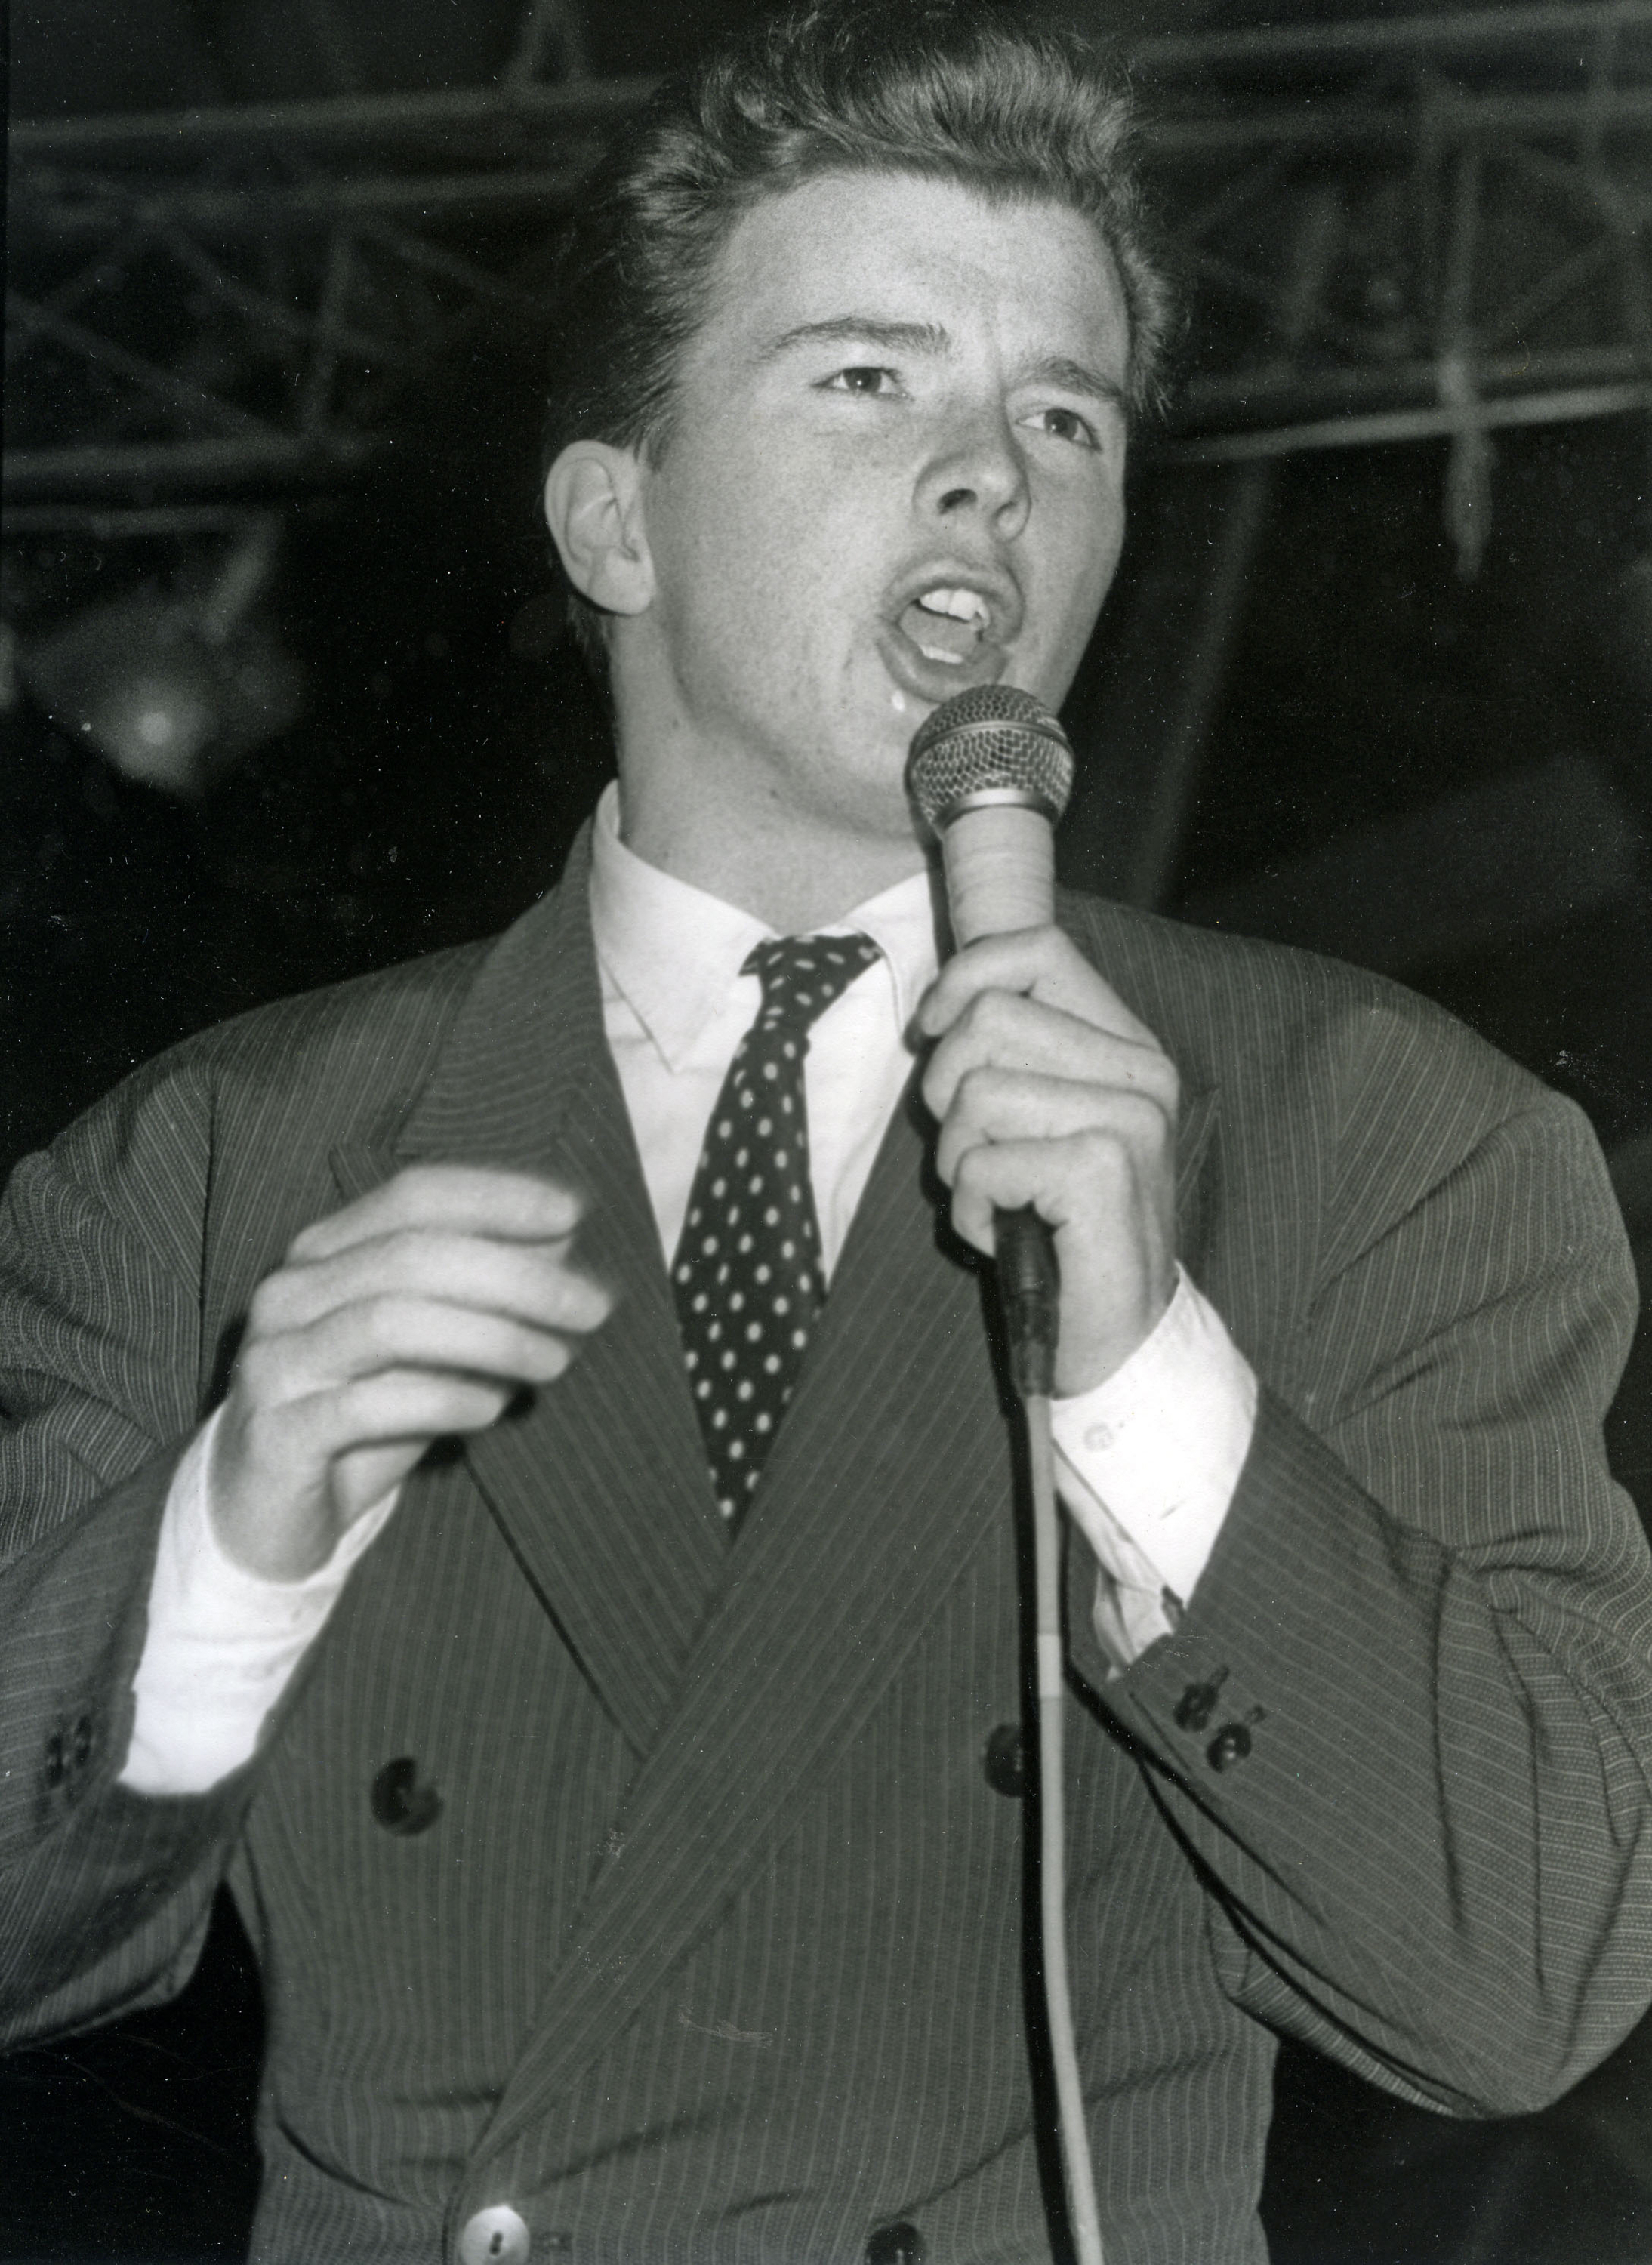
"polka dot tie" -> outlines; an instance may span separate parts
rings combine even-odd
[[[804,1070],[812,1024],[879,953],[869,937],[857,936],[777,938],[756,946],[741,970],[759,976],[764,995],[756,1020],[734,1055],[709,1124],[672,1272],[684,1352],[720,1511],[732,1528],[753,1496],[796,1381],[825,1290],[809,1149]]]

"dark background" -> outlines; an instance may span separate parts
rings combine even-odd
[[[1652,1235],[1652,929],[1644,876],[1652,807],[1652,581],[1646,419],[1627,416],[1500,437],[1493,531],[1477,579],[1465,580],[1440,513],[1445,449],[1436,443],[1296,456],[1274,478],[1161,897],[1190,917],[1339,949],[1400,973],[1584,1105],[1612,1160],[1633,1230]],[[601,709],[569,649],[544,650],[545,543],[535,516],[536,353],[520,329],[479,331],[406,405],[392,467],[291,502],[271,616],[309,684],[301,720],[187,801],[135,783],[52,724],[22,683],[8,686],[0,776],[0,1169],[51,1133],[136,1063],[186,1033],[262,1001],[492,930],[522,910],[551,878],[612,763]],[[1264,2212],[1279,2265],[1626,2265],[1652,2259],[1652,2030],[1545,2116],[1468,2128],[1401,2107],[1305,2052],[1284,2056]],[[249,2138],[259,2012],[245,1945],[226,1912],[195,1980],[177,2005],[101,2034],[0,2061],[0,2257],[200,2265],[240,2254],[256,2176]],[[1132,477],[1132,537],[1117,591],[1067,710],[1084,776],[1060,848],[1067,879],[1114,887],[1181,654],[1159,612],[1164,558],[1196,546],[1233,473],[1178,462],[1147,433]],[[15,99],[26,113],[302,91],[269,9],[113,8],[61,0],[20,15]],[[106,594],[189,572],[189,544],[29,530],[6,535],[4,612],[25,636]],[[657,68],[716,11],[705,5],[595,18],[600,69]],[[1652,1345],[1634,1354],[1611,1428],[1619,1474],[1652,1504]],[[1221,10],[1142,11],[1190,27]]]

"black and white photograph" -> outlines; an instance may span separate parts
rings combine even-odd
[[[84,2265],[1652,2265],[1652,1352],[1636,1279],[1652,1263],[1652,0],[15,0],[9,27],[4,421],[0,464],[0,2261]]]

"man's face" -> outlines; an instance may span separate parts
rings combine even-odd
[[[779,797],[797,819],[887,837],[911,834],[901,777],[912,732],[934,706],[966,686],[1002,680],[1058,704],[1067,688],[1116,566],[1122,535],[1127,317],[1113,265],[1093,226],[1071,210],[1041,202],[993,208],[963,186],[914,176],[830,175],[761,203],[738,222],[719,259],[710,314],[684,357],[677,419],[660,460],[643,468],[642,506],[655,594],[615,648],[622,726],[633,653],[651,688],[647,717],[711,789]]]

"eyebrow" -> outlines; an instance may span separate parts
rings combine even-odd
[[[1058,356],[1041,360],[1026,374],[1029,382],[1044,383],[1122,406],[1127,405],[1127,388],[1121,380],[1099,373],[1087,365],[1069,358]]]
[[[935,324],[883,319],[850,314],[794,326],[768,343],[760,352],[759,361],[767,364],[797,346],[813,344],[864,344],[889,351],[934,356],[945,353],[952,340],[943,326]],[[1101,401],[1126,405],[1127,393],[1124,383],[1067,356],[1043,357],[1024,372],[1021,382],[1048,384]]]
[[[882,319],[852,314],[793,326],[762,347],[759,360],[768,361],[798,346],[814,343],[841,344],[862,342],[896,351],[931,354],[942,353],[951,342],[944,327],[933,324]]]

